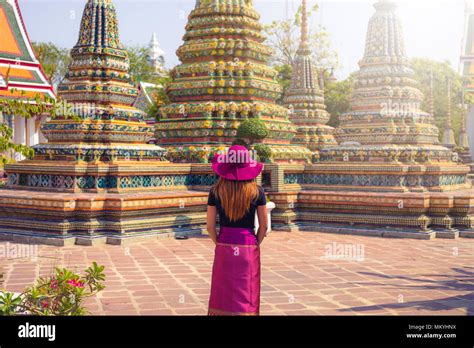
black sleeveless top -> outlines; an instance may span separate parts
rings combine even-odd
[[[208,202],[208,206],[216,206],[219,217],[220,227],[233,227],[255,229],[255,217],[256,211],[258,206],[265,206],[267,203],[267,201],[263,187],[258,187],[259,191],[259,195],[251,204],[249,211],[240,220],[233,222],[229,221],[226,215],[218,197],[214,193],[212,189],[209,195]]]

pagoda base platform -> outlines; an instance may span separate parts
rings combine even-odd
[[[397,192],[401,193],[418,192],[450,192],[471,189],[472,183],[467,177],[470,170],[469,166],[452,163],[431,163],[427,164],[411,163],[367,163],[321,162],[313,165],[285,167],[283,177],[285,189],[300,189],[336,191]]]
[[[83,245],[93,245],[103,243],[118,245],[154,238],[181,235],[201,235],[205,229],[207,192],[191,191],[165,191],[153,193],[117,194],[77,194],[65,193],[52,195],[46,192],[11,190],[0,190],[0,240],[22,243],[29,243],[62,246],[74,244]]]
[[[46,191],[64,193],[123,194],[167,190],[206,190],[217,181],[209,165],[189,164],[174,164],[165,162],[147,161],[83,162],[28,160],[15,164],[5,166],[8,173],[8,182],[6,187],[10,189],[41,192]]]
[[[345,234],[399,238],[426,239],[441,238],[445,239],[468,238],[474,238],[474,189],[457,191],[440,193],[414,192],[402,193],[338,191],[312,190],[293,192],[275,192],[270,195],[277,207],[274,211],[272,216],[274,229],[282,231],[316,231],[340,234]]]
[[[181,235],[199,235],[205,231],[207,198],[210,187],[217,181],[209,165],[199,164],[163,164],[156,166],[149,163],[119,163],[116,167],[90,163],[84,172],[84,164],[74,164],[53,171],[50,163],[26,161],[20,164],[7,166],[10,172],[8,188],[0,191],[0,239],[15,242],[58,245],[91,245],[105,243],[117,245],[154,238]],[[411,166],[391,172],[392,167],[380,167],[378,173],[371,172],[369,176],[394,176],[380,182],[395,186],[371,186],[369,180],[366,187],[352,188],[345,175],[337,174],[322,165],[267,164],[259,181],[276,207],[272,214],[274,229],[289,231],[312,231],[384,237],[426,239],[439,238],[474,238],[474,192],[469,183],[453,180],[443,181],[446,192],[413,191],[419,187],[406,185],[411,180],[402,178],[420,174],[420,166]],[[112,185],[104,189],[101,185],[106,178],[109,182],[130,183],[130,186]],[[360,168],[354,169],[351,177],[347,168],[347,178],[361,179]],[[333,178],[345,184],[333,189],[327,182]],[[64,188],[50,183],[72,182],[76,184]],[[72,177],[73,181],[61,180],[63,176]],[[447,168],[441,168],[440,172],[445,173]],[[430,170],[431,175],[438,176]]]

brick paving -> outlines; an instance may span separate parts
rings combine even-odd
[[[294,233],[273,232],[262,246],[262,315],[474,315],[474,240],[467,239],[426,241],[402,239],[390,239],[326,234],[314,232]],[[182,241],[171,239],[159,239],[129,246],[55,247],[37,246],[37,259],[23,258],[4,252],[20,246],[0,242],[3,257],[0,262],[4,272],[4,287],[10,291],[19,292],[26,286],[31,285],[36,277],[49,275],[55,266],[67,266],[80,272],[94,261],[106,266],[106,290],[86,304],[93,315],[206,315],[209,294],[213,249],[211,240],[204,236]]]

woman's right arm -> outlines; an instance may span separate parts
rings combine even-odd
[[[208,206],[207,211],[207,230],[210,238],[213,240],[214,244],[217,244],[216,220],[217,218],[217,210],[215,206]]]
[[[257,237],[259,245],[261,244],[266,236],[268,229],[268,213],[266,205],[262,205],[257,207],[257,214],[258,218],[259,226],[257,234]]]

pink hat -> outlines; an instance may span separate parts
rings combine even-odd
[[[226,154],[216,154],[211,161],[213,171],[219,176],[231,181],[248,181],[257,178],[263,170],[264,165],[253,159],[250,152],[245,146],[235,145],[230,148]]]

